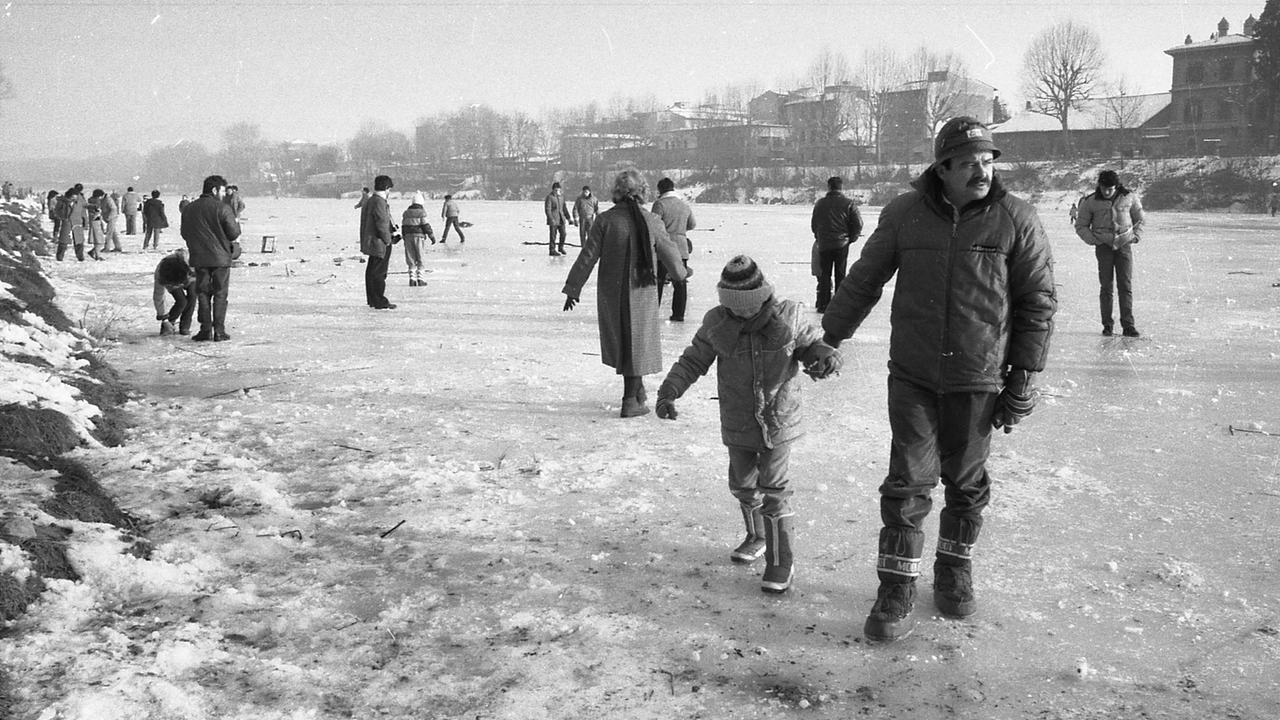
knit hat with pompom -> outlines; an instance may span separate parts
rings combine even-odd
[[[746,318],[754,316],[774,292],[774,288],[764,277],[758,266],[749,256],[739,255],[730,260],[723,269],[717,288],[720,303],[739,317]]]

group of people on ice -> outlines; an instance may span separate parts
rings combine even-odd
[[[887,203],[856,261],[845,271],[848,249],[863,229],[854,203],[843,196],[841,178],[832,178],[814,210],[812,258],[822,327],[815,327],[794,301],[779,298],[758,264],[748,256],[734,256],[722,270],[717,285],[719,304],[705,314],[691,341],[657,389],[655,408],[660,419],[677,420],[679,398],[715,364],[722,439],[729,453],[728,485],[740,509],[745,535],[728,553],[735,563],[765,562],[760,588],[773,594],[788,591],[795,577],[795,523],[787,472],[792,442],[801,436],[801,372],[817,380],[837,374],[842,364],[839,346],[857,331],[896,275],[890,318],[888,417],[892,438],[888,473],[879,489],[881,520],[876,568],[880,585],[863,627],[868,640],[887,642],[905,638],[914,628],[918,580],[924,572],[925,538],[922,528],[939,480],[945,488],[932,567],[933,605],[944,615],[963,619],[978,611],[973,579],[973,555],[992,488],[987,463],[994,431],[1008,432],[1036,407],[1035,377],[1045,367],[1057,304],[1050,245],[1034,206],[1006,191],[993,167],[1000,154],[986,125],[969,116],[946,121],[935,137],[933,162],[904,193]],[[650,413],[643,376],[663,370],[658,328],[659,274],[663,269],[677,284],[687,276],[687,263],[662,217],[641,207],[648,186],[637,171],[618,174],[612,190],[614,206],[596,217],[563,287],[565,311],[573,310],[590,275],[597,268],[597,309],[602,361],[623,377],[621,416],[636,417]],[[1104,173],[1074,222],[1083,240],[1098,247],[1100,270],[1121,275],[1121,323],[1126,335],[1135,335],[1127,283],[1131,267],[1124,249],[1140,236],[1141,206],[1112,173]],[[1103,334],[1111,333],[1109,279],[1103,279]],[[548,209],[553,254],[558,234]]]

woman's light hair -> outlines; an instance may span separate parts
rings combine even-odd
[[[623,171],[616,177],[612,190],[612,200],[616,203],[628,197],[634,197],[640,201],[644,201],[648,188],[646,180],[638,170],[632,168]]]

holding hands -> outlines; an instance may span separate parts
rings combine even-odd
[[[807,347],[801,354],[799,358],[804,367],[804,372],[815,381],[838,374],[843,365],[843,357],[837,349],[823,342],[818,342]]]

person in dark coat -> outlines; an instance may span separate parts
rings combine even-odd
[[[647,191],[647,183],[638,171],[630,169],[617,175],[612,192],[614,206],[598,216],[562,290],[566,297],[563,309],[568,312],[576,306],[583,288],[598,262],[601,268],[597,278],[597,309],[602,362],[615,369],[624,379],[621,417],[634,417],[649,413],[642,376],[663,371],[663,362],[659,330],[656,270],[658,261],[667,265],[675,281],[683,280],[684,272],[678,251],[668,236],[662,219],[640,206]]]
[[[191,265],[195,270],[200,330],[192,339],[196,341],[225,341],[230,339],[225,323],[228,303],[231,264],[240,254],[239,238],[241,230],[231,208],[221,201],[227,183],[222,176],[213,175],[204,179],[201,196],[192,202],[182,214],[180,232],[187,245]]]
[[[174,322],[178,323],[177,332],[182,335],[189,335],[194,312],[197,305],[196,280],[195,272],[187,262],[187,249],[179,247],[172,253],[164,257],[157,265],[153,274],[153,302],[156,312],[156,320],[161,322],[160,335],[172,335],[175,331]],[[166,293],[173,297],[173,306],[166,312],[164,306]]]
[[[150,198],[143,203],[144,239],[143,250],[145,251],[150,243],[152,249],[158,250],[158,244],[161,231],[169,226],[163,203],[160,199],[160,190],[152,190]]]
[[[374,192],[361,207],[361,227],[360,234],[361,252],[368,256],[365,275],[367,305],[376,309],[395,309],[396,305],[390,302],[385,296],[386,280],[391,255],[390,248],[398,240],[391,218],[387,197],[389,190],[394,186],[390,176],[380,175],[375,178]]]
[[[906,192],[891,201],[823,316],[824,341],[836,348],[856,331],[881,297],[884,286],[896,275],[890,320],[888,418],[892,436],[888,474],[880,487],[879,590],[863,629],[868,641],[889,642],[908,636],[915,626],[913,610],[924,550],[923,524],[932,506],[932,493],[940,478],[945,487],[945,506],[939,515],[933,586],[935,606],[942,614],[963,619],[978,610],[972,582],[972,555],[993,484],[986,468],[993,428],[1009,429],[1030,414],[1037,401],[1032,378],[1045,367],[1057,303],[1050,245],[1034,206],[1005,192],[993,167],[999,154],[988,127],[970,116],[949,119],[934,138],[935,161]]]
[[[828,193],[815,204],[811,220],[811,230],[815,239],[812,251],[813,261],[813,272],[817,279],[817,293],[815,309],[820,313],[825,312],[833,294],[845,277],[850,246],[858,239],[863,227],[863,222],[855,202],[842,193],[843,180],[836,175],[827,180]]]
[[[554,182],[551,187],[551,191],[544,200],[544,212],[549,230],[549,256],[565,255],[566,223],[573,223],[563,195],[560,182]]]

